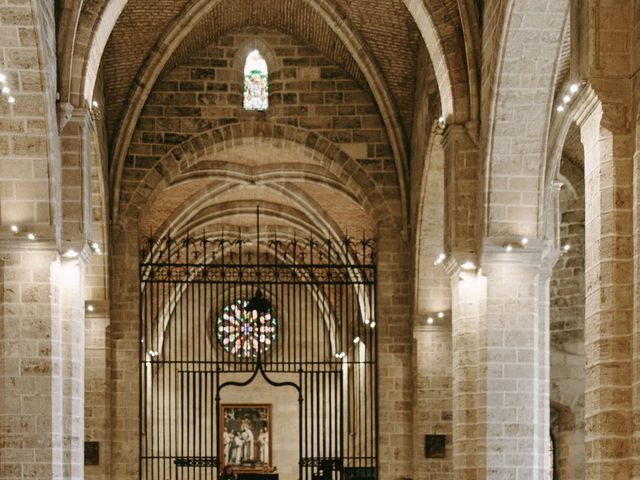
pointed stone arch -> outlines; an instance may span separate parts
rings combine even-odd
[[[357,199],[371,218],[375,218],[377,222],[394,221],[389,201],[379,190],[377,186],[360,165],[337,146],[324,137],[304,129],[287,125],[276,125],[265,122],[246,122],[227,125],[213,129],[193,137],[172,149],[154,165],[140,182],[128,201],[121,199],[124,216],[128,218],[138,218],[145,209],[154,193],[161,191],[182,176],[188,174],[191,167],[209,154],[219,152],[247,141],[272,144],[282,149],[290,149],[311,156],[324,167],[327,180],[339,180],[353,197]]]

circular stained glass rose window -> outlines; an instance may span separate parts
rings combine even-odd
[[[244,300],[236,300],[233,304],[227,305],[217,317],[217,340],[224,350],[234,356],[248,358],[256,356],[270,351],[277,338],[277,320],[270,310],[262,312],[255,310],[248,310],[249,302]]]

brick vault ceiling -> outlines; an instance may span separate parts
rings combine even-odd
[[[217,36],[253,26],[273,29],[286,33],[313,47],[340,66],[364,87],[364,77],[340,40],[312,8],[304,0],[225,0],[197,24],[173,55],[169,65],[178,65],[181,61],[213,41]],[[363,38],[381,69],[393,95],[406,132],[410,132],[413,113],[417,50],[419,34],[411,16],[401,0],[336,0],[336,6]],[[190,2],[186,0],[129,0],[110,37],[103,59],[108,128],[111,133],[119,120],[131,86],[150,51],[174,19]],[[455,0],[445,0],[440,14],[451,18],[447,4],[455,4]]]

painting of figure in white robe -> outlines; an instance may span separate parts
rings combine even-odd
[[[270,437],[271,427],[271,418],[270,405],[221,405],[222,430],[220,436],[220,457],[221,469],[226,465],[234,466],[234,470],[257,471],[265,471],[270,469],[271,465]]]

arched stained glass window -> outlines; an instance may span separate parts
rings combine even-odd
[[[254,110],[263,111],[268,108],[268,71],[266,62],[257,49],[249,53],[246,60],[244,70],[244,108],[247,110]]]

